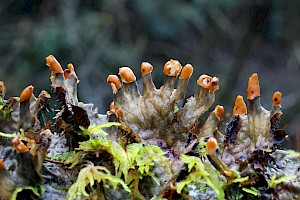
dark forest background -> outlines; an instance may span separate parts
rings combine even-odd
[[[194,94],[197,78],[203,73],[220,77],[220,89],[216,95],[216,104],[225,105],[225,112],[231,112],[235,98],[239,94],[246,96],[248,77],[255,72],[259,74],[263,106],[269,110],[272,104],[271,99],[274,92],[278,90],[283,93],[283,105],[284,114],[280,125],[286,129],[288,134],[287,145],[300,151],[300,46],[300,1],[260,0],[214,0],[109,0],[105,1],[87,0],[8,0],[0,2],[0,79],[6,83],[7,89],[7,96],[18,96],[27,85],[34,84],[36,96],[43,89],[50,89],[49,70],[45,65],[45,57],[50,54],[54,55],[65,68],[67,63],[72,62],[81,81],[79,85],[79,97],[81,101],[95,103],[101,113],[105,113],[112,99],[111,87],[105,82],[109,73],[117,74],[119,66],[130,66],[139,78],[140,65],[142,61],[149,61],[155,68],[153,74],[154,81],[159,87],[163,82],[163,74],[162,70],[164,63],[171,58],[179,60],[182,64],[191,63],[195,69],[187,96]]]

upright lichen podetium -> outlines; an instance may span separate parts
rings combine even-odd
[[[262,107],[260,101],[260,88],[259,83],[258,76],[255,72],[248,80],[248,84],[247,95],[248,105],[245,103],[242,96],[237,96],[233,110],[233,115],[234,119],[230,122],[226,130],[226,138],[225,142],[226,144],[225,151],[223,157],[226,157],[232,155],[236,155],[235,158],[229,159],[228,158],[224,159],[226,163],[230,165],[234,163],[236,164],[235,159],[241,157],[245,154],[249,154],[256,149],[262,149],[264,150],[272,148],[273,144],[272,142],[274,137],[273,132],[278,129],[277,121],[278,122],[282,114],[281,107],[281,92],[275,92],[272,101],[272,109],[269,111]],[[231,152],[228,155],[227,152]]]
[[[167,144],[168,147],[176,147],[182,152],[187,143],[188,134],[195,126],[199,117],[211,107],[214,101],[214,93],[218,88],[219,81],[218,78],[205,75],[200,76],[198,80],[198,89],[195,96],[189,98],[183,108],[175,111],[178,102],[185,98],[185,94],[190,77],[193,72],[193,68],[191,64],[186,64],[183,68],[179,61],[170,59],[164,66],[164,83],[160,89],[156,89],[151,77],[153,66],[147,62],[141,63],[141,70],[143,85],[143,95],[139,94],[135,76],[131,69],[127,67],[120,67],[119,72],[122,82],[122,86],[117,76],[113,75],[109,75],[107,81],[112,87],[114,98],[114,106],[122,126],[120,127],[129,127],[127,129],[131,130],[145,143],[157,144],[162,142]],[[180,73],[177,89],[175,89],[176,78]]]

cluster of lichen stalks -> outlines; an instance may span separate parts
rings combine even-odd
[[[117,115],[122,128],[136,136],[135,141],[154,144],[162,143],[169,148],[173,147],[180,151],[179,153],[187,152],[188,146],[186,149],[188,134],[191,130],[195,128],[196,123],[200,116],[206,112],[213,104],[215,95],[214,93],[219,87],[219,79],[216,77],[212,77],[205,75],[200,76],[198,80],[198,89],[195,95],[187,100],[184,106],[177,111],[175,111],[178,102],[184,99],[189,79],[193,72],[193,65],[187,64],[182,68],[181,64],[175,60],[170,60],[164,66],[165,81],[163,86],[159,89],[156,88],[151,78],[151,73],[153,68],[151,64],[145,62],[141,64],[141,69],[143,84],[143,95],[139,94],[135,76],[131,69],[127,67],[120,67],[119,74],[122,80],[122,87],[119,78],[115,75],[109,75],[107,80],[112,86],[114,97],[114,101],[111,107],[111,112]],[[214,112],[216,116],[207,121],[208,125],[212,130],[216,128],[219,120],[223,113],[223,106],[217,106]],[[206,137],[212,134],[209,130],[203,129],[203,136]],[[181,71],[178,83],[177,89],[174,89],[177,77]]]
[[[3,105],[0,110],[0,131],[8,134],[17,133],[20,129],[24,130],[24,134],[17,134],[14,139],[0,137],[0,193],[1,199],[9,199],[15,189],[24,186],[32,186],[42,183],[42,170],[45,156],[53,138],[59,133],[64,135],[67,140],[66,146],[72,149],[78,147],[78,142],[85,140],[78,133],[79,127],[87,128],[92,124],[98,124],[110,121],[117,121],[121,124],[118,128],[118,134],[110,133],[111,139],[123,142],[125,146],[130,143],[139,143],[157,145],[166,152],[166,156],[172,161],[172,174],[160,185],[161,189],[157,197],[174,198],[175,194],[176,181],[181,180],[188,175],[186,165],[179,160],[181,154],[200,156],[197,146],[201,138],[206,138],[206,156],[210,162],[229,182],[237,178],[237,174],[230,170],[234,167],[244,176],[251,176],[251,169],[257,170],[255,164],[262,164],[264,159],[271,155],[281,144],[286,134],[278,128],[277,123],[281,115],[281,92],[276,92],[273,97],[273,106],[270,112],[266,110],[260,105],[260,89],[257,74],[253,74],[249,79],[248,86],[248,104],[247,108],[242,96],[238,96],[232,113],[233,119],[228,125],[225,132],[220,133],[218,126],[224,112],[223,106],[216,106],[207,119],[203,126],[199,127],[198,122],[200,117],[209,110],[214,102],[215,91],[219,88],[219,78],[203,75],[199,76],[197,92],[187,100],[182,108],[177,108],[177,103],[184,99],[189,79],[193,72],[193,66],[188,64],[183,67],[177,60],[169,60],[164,66],[165,82],[161,88],[157,89],[151,79],[152,65],[146,62],[141,64],[141,70],[143,85],[143,96],[139,93],[135,76],[131,69],[127,67],[119,68],[122,85],[117,75],[109,75],[107,79],[113,90],[114,100],[107,115],[99,115],[92,104],[85,104],[78,102],[77,93],[77,86],[79,82],[72,64],[68,64],[68,69],[64,70],[53,56],[48,56],[45,60],[51,71],[52,92],[51,96],[43,90],[38,98],[34,97],[33,86],[29,86],[21,93],[20,98],[12,98],[4,101],[5,87],[2,81],[0,87]],[[55,126],[51,128],[46,125],[48,121],[46,111],[50,109],[48,103],[51,98],[59,101],[58,110],[55,119]],[[253,179],[247,183],[248,187],[255,186],[259,180]],[[177,89],[175,89],[175,84],[180,73]],[[43,120],[44,125],[40,124],[39,116]],[[228,191],[234,187],[227,186]],[[270,166],[266,164],[260,168]]]

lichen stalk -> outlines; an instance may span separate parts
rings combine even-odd
[[[269,141],[272,137],[272,135],[269,130],[270,124],[270,115],[269,111],[268,111],[261,106],[260,99],[260,88],[257,74],[254,74],[249,78],[248,85],[248,135],[251,139],[255,147],[262,147],[266,149],[267,145],[266,141]]]
[[[209,137],[213,137],[214,134],[217,129],[218,126],[220,122],[222,116],[224,112],[224,110],[223,106],[219,106],[219,104],[212,113],[211,111],[211,113],[207,119],[202,129],[200,136],[205,138]]]
[[[190,78],[193,72],[193,66],[190,64],[186,64],[183,68],[179,79],[177,88],[176,95],[175,99],[176,103],[181,100],[184,99],[186,91],[189,81]]]

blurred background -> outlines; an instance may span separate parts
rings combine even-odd
[[[153,0],[149,1],[139,0],[54,0],[50,1],[42,0],[8,0],[0,2],[0,79],[6,83],[7,89],[7,96],[18,96],[27,85],[34,84],[36,96],[43,89],[50,90],[49,69],[45,65],[45,57],[52,54],[56,57],[64,68],[68,63],[72,62],[81,81],[79,85],[79,99],[85,103],[92,102],[99,108],[100,113],[105,113],[112,99],[111,87],[106,82],[107,76],[112,73],[117,75],[119,66],[130,66],[140,79],[140,63],[147,60],[154,65],[153,80],[159,88],[163,83],[163,64],[171,58],[179,60],[182,64],[191,63],[195,69],[187,96],[193,95],[196,90],[196,80],[202,74],[220,77],[220,89],[216,94],[216,104],[225,105],[225,112],[231,112],[237,94],[243,95],[246,99],[248,77],[255,72],[259,74],[263,106],[267,109],[271,108],[272,103],[271,99],[274,92],[278,90],[283,93],[283,107],[284,113],[281,123],[289,135],[287,142],[290,148],[300,151],[300,22],[300,1],[260,0],[247,0],[243,1],[235,0]]]

